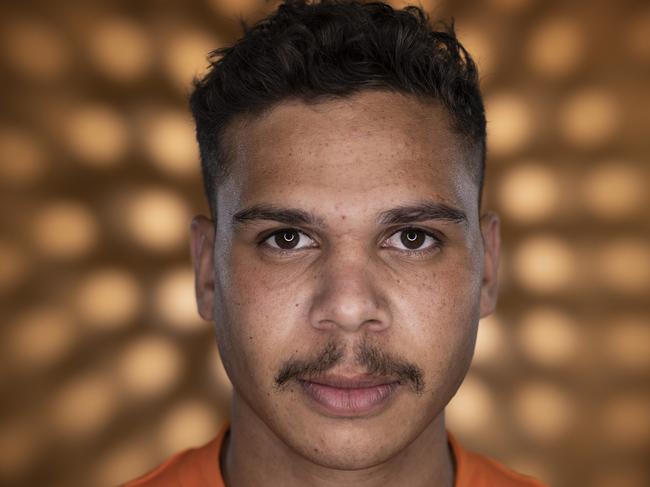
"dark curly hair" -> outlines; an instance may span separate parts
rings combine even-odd
[[[237,116],[251,116],[267,111],[280,102],[292,99],[312,103],[351,95],[363,90],[388,90],[442,103],[450,115],[451,129],[460,136],[464,147],[469,148],[467,160],[481,192],[484,178],[486,124],[476,65],[455,36],[453,24],[439,24],[438,30],[430,25],[428,15],[413,5],[397,11],[385,3],[364,3],[354,0],[322,0],[316,3],[303,0],[286,0],[273,14],[245,31],[244,37],[231,46],[214,50],[209,56],[210,68],[205,77],[194,80],[194,89],[190,97],[190,106],[196,125],[205,189],[211,212],[215,216],[216,188],[228,174],[228,152],[225,147],[224,134],[227,125]]]

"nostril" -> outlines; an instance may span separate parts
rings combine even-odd
[[[368,320],[370,321],[366,324],[366,329],[367,327],[370,331],[377,332],[382,331],[389,327],[387,322],[383,322],[379,320]]]

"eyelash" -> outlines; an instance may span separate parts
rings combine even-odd
[[[265,248],[265,250],[269,251],[281,256],[287,256],[296,252],[295,250],[278,249],[264,244],[270,238],[274,236],[283,232],[291,231],[295,231],[303,234],[308,236],[308,234],[298,229],[294,228],[286,227],[288,228],[282,228],[266,234],[259,239],[258,245]],[[305,250],[303,249],[297,249],[300,250]]]
[[[429,230],[417,227],[410,226],[400,228],[393,231],[388,235],[384,241],[389,239],[395,235],[402,232],[415,231],[422,232],[426,237],[430,237],[434,241],[430,247],[421,250],[397,249],[389,248],[389,250],[393,250],[407,256],[418,259],[423,259],[443,248],[444,240],[442,236]]]
[[[391,249],[403,254],[417,258],[423,258],[440,249],[444,243],[444,239],[439,235],[429,230],[413,226],[409,227],[404,227],[397,229],[388,235],[384,240],[387,240],[398,233],[413,230],[422,232],[427,236],[433,238],[435,242],[432,246],[422,250],[413,250]],[[265,235],[259,240],[258,245],[267,247],[266,249],[281,256],[285,256],[296,253],[296,250],[279,249],[265,245],[265,242],[270,238],[285,231],[295,231],[311,238],[307,233],[295,228],[281,228]]]

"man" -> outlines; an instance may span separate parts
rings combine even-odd
[[[197,82],[191,98],[211,219],[199,216],[192,221],[191,240],[199,312],[204,319],[215,321],[221,359],[234,386],[231,422],[212,443],[177,455],[130,486],[456,486],[540,486],[537,482],[463,449],[445,428],[444,409],[460,385],[470,365],[479,320],[495,308],[499,234],[499,218],[480,209],[485,153],[485,118],[475,65],[450,30],[432,31],[423,12],[413,7],[397,12],[387,5],[324,1],[313,5],[291,0],[245,34],[234,46],[216,51],[210,72]]]

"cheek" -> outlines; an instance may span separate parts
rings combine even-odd
[[[395,337],[396,343],[403,342],[410,345],[409,354],[424,367],[430,380],[436,381],[449,376],[453,382],[458,374],[463,374],[470,361],[474,346],[479,315],[479,301],[480,289],[471,270],[458,265],[447,268],[420,274],[418,280],[411,279],[412,285],[403,287],[399,297],[398,310],[395,321],[400,329],[396,331],[402,338]]]
[[[220,298],[217,307],[217,316],[221,321],[217,325],[220,348],[222,340],[228,343],[231,367],[236,374],[244,374],[255,383],[268,386],[268,381],[277,373],[279,365],[297,351],[291,347],[299,333],[296,327],[304,326],[305,321],[300,313],[304,313],[303,301],[305,297],[300,295],[301,286],[296,284],[296,280],[282,273],[281,269],[274,270],[247,255],[239,255],[233,251],[233,258],[229,266],[228,279],[220,283]]]
[[[259,264],[245,264],[238,266],[238,271],[234,274],[231,287],[233,307],[240,319],[241,327],[253,333],[264,333],[267,338],[280,334],[289,333],[294,322],[297,312],[302,309],[300,305],[302,304],[301,287],[291,276],[282,276],[288,272],[279,268],[275,270]]]
[[[409,314],[418,317],[418,322],[423,325],[428,324],[422,331],[437,329],[443,331],[449,328],[449,332],[453,333],[461,325],[469,325],[474,317],[478,315],[480,292],[480,279],[477,275],[476,268],[465,260],[453,259],[443,265],[437,266],[427,269],[411,270],[408,274],[398,276],[396,288],[400,293],[394,293],[393,300],[408,319]]]

